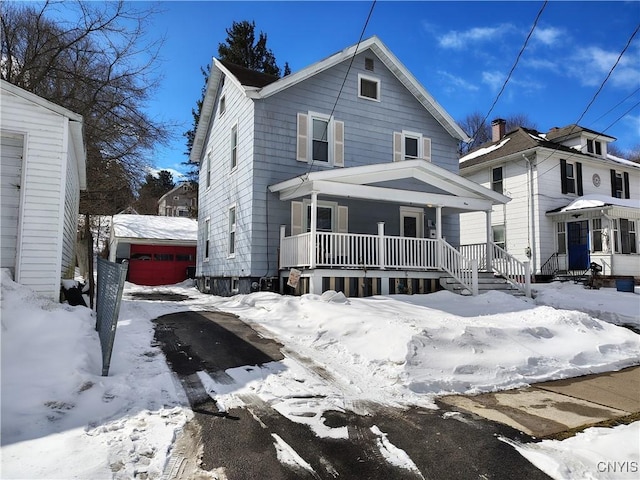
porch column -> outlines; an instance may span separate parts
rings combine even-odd
[[[438,248],[437,246],[436,251],[436,264],[440,270],[442,268],[442,242],[441,244],[442,236],[442,224],[441,226],[442,218],[442,206],[438,205],[436,208],[436,236]]]
[[[486,220],[486,236],[487,240],[486,245],[486,271],[492,271],[493,269],[492,265],[493,261],[493,247],[492,249],[493,240],[491,210],[485,210]]]
[[[310,268],[313,269],[316,267],[316,240],[317,218],[317,192],[311,192],[311,202],[310,209],[311,207],[310,230]]]
[[[378,260],[378,267],[382,270],[384,270],[386,266],[386,256],[385,241],[384,237],[385,233],[385,222],[378,222],[378,249],[379,253]]]
[[[279,253],[278,257],[279,261],[278,266],[278,271],[280,270],[280,266],[284,264],[284,257],[285,253],[283,249],[283,244],[286,233],[286,225],[280,225],[279,250],[278,248]]]

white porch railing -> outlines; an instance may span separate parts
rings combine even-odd
[[[316,232],[315,249],[311,245],[311,234],[307,233],[299,235],[281,238],[280,257],[280,268],[303,267],[311,267],[313,258],[315,267],[328,268],[368,268],[391,269],[414,269],[419,270],[438,269],[438,240],[420,238],[400,237],[381,235],[323,232]]]
[[[441,267],[464,287],[467,288],[472,295],[478,295],[478,264],[477,260],[469,258],[463,255],[457,250],[445,241],[443,239],[442,244],[442,258]]]
[[[506,251],[499,246],[490,241],[492,257],[490,270],[488,267],[486,251],[487,243],[464,245],[460,247],[460,251],[466,258],[476,258],[480,269],[493,271],[501,275],[514,286],[524,293],[527,297],[531,297],[531,274],[529,262],[521,262],[512,256]]]

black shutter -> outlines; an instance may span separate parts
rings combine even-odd
[[[566,160],[562,159],[560,160],[561,180],[561,190],[563,194],[569,193],[568,192],[567,184],[566,169]]]
[[[577,192],[578,196],[582,196],[583,194],[582,170],[582,166],[580,162],[576,162],[576,174]]]
[[[624,172],[623,174],[624,182],[624,186],[625,198],[628,199],[630,198],[630,193],[629,176],[628,172]]]
[[[614,169],[612,169],[610,170],[611,182],[611,196],[615,198],[616,196],[616,174]]]

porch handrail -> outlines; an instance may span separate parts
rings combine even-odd
[[[311,263],[310,251],[311,233],[305,233],[281,238],[280,259],[280,268],[301,267],[309,267]]]
[[[492,242],[490,242],[493,254],[492,266],[494,271],[502,276],[511,284],[524,293],[527,297],[531,297],[531,274],[529,262],[521,262],[511,255],[504,249]]]
[[[486,270],[486,257],[487,259],[486,251],[487,243],[485,242],[472,244],[460,245],[459,250],[461,254],[468,258],[474,259],[478,259],[478,266],[479,270]]]
[[[559,266],[558,253],[554,252],[543,264],[540,268],[541,275],[545,275],[554,276],[559,270]]]
[[[473,296],[478,296],[478,264],[477,260],[469,258],[461,253],[443,239],[440,240],[441,250],[441,268],[444,270],[465,288],[467,288]]]

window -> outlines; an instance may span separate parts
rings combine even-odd
[[[580,162],[570,163],[563,159],[560,160],[561,182],[561,190],[563,194],[571,193],[572,194],[583,195],[582,182],[582,166]]]
[[[557,254],[566,254],[566,223],[557,223]]]
[[[358,95],[361,98],[380,101],[380,81],[375,78],[366,76],[359,74],[358,79],[359,86]]]
[[[194,261],[193,255],[189,254],[176,254],[176,261],[183,262],[189,261],[190,262]]]
[[[232,277],[231,280],[231,292],[234,293],[238,293],[239,291],[239,278],[237,277]]]
[[[602,155],[602,146],[601,142],[590,139],[588,139],[587,142],[587,152],[590,153],[594,153],[597,155]]]
[[[493,243],[494,243],[504,250],[506,249],[505,233],[505,229],[504,225],[492,225]]]
[[[229,256],[234,256],[236,249],[236,207],[232,205],[229,209],[229,223],[228,252]]]
[[[210,152],[207,156],[206,165],[206,186],[208,189],[211,185],[211,165],[212,157],[211,159],[211,154]]]
[[[369,57],[365,57],[365,69],[369,71],[374,71],[374,59]]]
[[[430,138],[424,137],[419,133],[405,131],[393,133],[393,161],[395,162],[405,160],[421,159],[431,161],[431,142]]]
[[[318,118],[312,118],[312,153],[311,157],[312,161],[325,162],[329,162],[329,143],[328,138],[329,122],[330,121]]]
[[[301,162],[325,164],[325,165],[343,167],[344,165],[344,122],[335,120],[330,116],[312,112],[297,114],[297,135],[296,160]]]
[[[329,232],[333,231],[333,212],[334,208],[331,206],[318,205],[317,208],[316,231],[320,231]],[[309,204],[307,205],[306,232],[310,231],[311,221],[311,205]]]
[[[492,169],[492,177],[491,186],[492,190],[501,194],[503,193],[503,167],[497,167]]]
[[[221,116],[225,113],[226,109],[226,98],[227,97],[223,96],[220,98],[219,107],[219,116]]]
[[[205,221],[204,230],[204,260],[208,260],[209,259],[210,251],[210,240],[209,236],[210,228],[210,220],[208,217]]]
[[[154,256],[154,260],[157,261],[173,261],[173,254],[165,253],[155,253]]]
[[[621,250],[618,250],[616,244],[616,252],[626,254],[637,253],[636,221],[621,218],[619,221],[620,229],[619,227],[620,242]]]
[[[231,170],[235,169],[237,166],[237,152],[238,136],[238,132],[237,125],[233,125],[231,133]]]
[[[592,224],[591,228],[592,234],[592,252],[603,252],[602,235],[602,220],[599,218],[595,218],[591,220]]]
[[[629,176],[628,172],[619,172],[613,169],[610,170],[611,176],[611,195],[616,198],[626,199],[630,199],[630,187]]]

